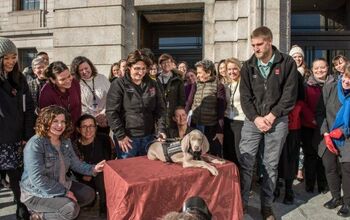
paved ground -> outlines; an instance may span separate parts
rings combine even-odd
[[[13,202],[13,195],[11,190],[2,188],[4,189],[0,189],[0,220],[16,220],[15,214],[16,208],[15,204]],[[104,218],[99,217],[98,212],[98,202],[96,202],[95,206],[91,208],[87,209],[88,208],[83,208],[78,219],[79,220],[102,220],[106,219]]]
[[[336,215],[338,208],[334,210],[326,210],[322,205],[331,198],[330,193],[326,194],[314,194],[306,193],[304,189],[304,184],[295,181],[295,191],[296,197],[294,205],[287,206],[282,203],[283,197],[283,188],[281,191],[281,195],[278,200],[274,204],[274,209],[278,219],[289,220],[328,220],[330,219],[335,220],[339,219],[340,220],[350,219],[350,218],[341,218]],[[0,189],[0,220],[15,220],[15,206],[12,201],[13,199],[11,190],[6,189]],[[260,203],[258,189],[255,187],[252,195],[248,212],[244,217],[245,220],[257,220],[261,219],[260,212]],[[83,210],[78,220],[102,220],[103,218],[98,218],[98,207],[96,206],[89,210]]]

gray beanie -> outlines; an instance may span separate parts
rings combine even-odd
[[[18,54],[17,49],[15,45],[10,39],[2,37],[0,37],[0,57],[2,57],[7,54],[13,53]]]

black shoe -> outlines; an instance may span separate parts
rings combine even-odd
[[[272,207],[262,207],[261,212],[263,219],[264,220],[275,220],[276,218],[273,212]]]
[[[292,190],[291,190],[287,192],[286,191],[285,196],[283,200],[283,203],[287,205],[291,205],[294,204],[294,194]]]
[[[344,217],[348,217],[350,216],[349,205],[347,204],[343,204],[342,206],[337,213],[338,216]]]
[[[341,198],[332,198],[332,199],[325,203],[323,206],[328,209],[334,209],[339,206],[343,204],[343,202]]]
[[[19,220],[29,220],[30,218],[30,214],[26,206],[22,203],[17,203],[16,215],[16,219]]]

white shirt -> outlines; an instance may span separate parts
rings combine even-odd
[[[106,105],[106,99],[108,91],[110,87],[110,83],[108,79],[104,75],[100,74],[98,74],[94,77],[89,78],[91,79],[85,80],[81,79],[80,82],[81,93],[82,111],[83,114],[90,114],[96,117],[99,114],[103,114],[105,113]],[[94,102],[94,95],[92,91],[93,89],[94,91],[96,99]]]

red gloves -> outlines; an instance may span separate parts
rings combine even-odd
[[[326,146],[330,152],[336,155],[340,154],[339,153],[338,151],[334,145],[334,144],[331,138],[331,135],[327,135],[329,134],[325,135],[324,134],[324,139]]]
[[[343,133],[341,129],[339,128],[337,128],[333,130],[329,133],[329,136],[332,138],[338,139],[342,137],[343,135]]]

